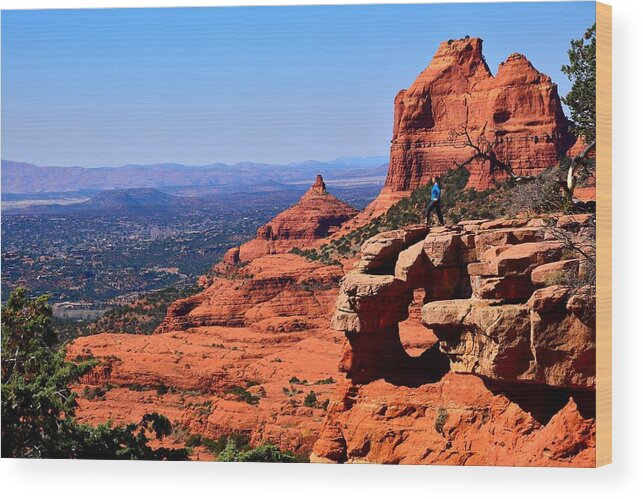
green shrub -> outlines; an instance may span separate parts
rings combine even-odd
[[[212,401],[208,400],[208,401],[198,404],[195,404],[197,414],[202,418],[207,418],[212,412]]]
[[[304,400],[304,406],[313,408],[317,407],[318,401],[317,402],[317,397],[314,391],[310,391]]]
[[[106,391],[105,389],[98,387],[93,387],[85,386],[82,391],[82,397],[88,400],[100,399],[104,399]]]
[[[213,439],[202,437],[201,439],[201,443],[206,449],[209,452],[215,456],[217,456],[225,449],[229,442],[233,442],[236,449],[244,451],[249,449],[249,436],[242,434],[234,433],[219,439]]]
[[[471,172],[464,168],[455,169],[445,175],[442,181],[442,208],[447,225],[452,225],[464,220],[514,217],[520,214],[531,214],[538,215],[555,212],[572,212],[576,207],[561,193],[559,180],[565,169],[563,160],[560,166],[552,167],[534,178],[515,180],[511,179],[498,184],[493,188],[480,191],[467,188]],[[296,253],[309,259],[327,264],[338,264],[343,259],[355,256],[365,241],[382,232],[398,229],[408,225],[424,223],[424,212],[432,185],[425,185],[412,192],[410,196],[393,205],[388,211],[366,224],[337,239],[323,245],[319,249],[300,250]]]
[[[188,447],[196,447],[201,445],[202,443],[202,437],[199,435],[194,434],[190,434],[185,441],[185,445]]]
[[[259,445],[259,446],[245,450],[239,447],[237,443],[233,440],[228,440],[225,447],[222,452],[218,455],[217,460],[223,462],[257,462],[280,463],[285,463],[306,462],[306,458],[302,456],[297,456],[288,451],[283,451],[273,444],[268,443]]]
[[[290,397],[303,393],[303,391],[298,389],[291,385],[290,387],[283,387],[282,389],[283,393]]]
[[[169,392],[170,390],[165,383],[162,382],[158,384],[156,388],[156,391],[158,395],[163,395]]]
[[[435,429],[439,434],[444,435],[444,426],[448,418],[448,412],[444,407],[440,407],[434,424]]]
[[[257,405],[261,398],[261,396],[253,394],[249,392],[244,388],[239,386],[235,386],[227,392],[236,396],[237,400],[253,405]]]

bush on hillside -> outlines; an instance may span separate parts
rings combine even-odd
[[[302,456],[298,456],[288,451],[283,451],[273,444],[262,444],[254,448],[246,449],[240,448],[235,440],[228,440],[226,446],[216,459],[222,462],[256,462],[279,463],[284,463],[307,462],[306,458]]]

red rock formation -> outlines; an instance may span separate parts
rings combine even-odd
[[[291,254],[266,255],[250,262],[246,265],[227,275],[215,278],[211,285],[200,293],[175,302],[169,307],[166,317],[156,333],[180,330],[201,326],[223,326],[240,327],[252,325],[264,320],[274,320],[291,317],[320,317],[329,316],[332,311],[338,283],[343,274],[339,266],[326,266],[308,261],[302,257]]]
[[[295,205],[281,213],[266,224],[258,229],[256,238],[240,246],[237,256],[238,261],[249,261],[262,255],[284,253],[295,247],[304,248],[327,236],[335,231],[345,222],[357,214],[357,210],[327,192],[326,187],[321,175],[317,175],[317,180]],[[230,254],[229,259],[234,257]]]
[[[342,271],[339,267],[312,263],[297,255],[265,255],[223,277],[218,277],[201,293],[174,303],[155,335],[140,335],[104,333],[76,339],[67,349],[68,358],[92,356],[100,360],[101,365],[87,374],[76,388],[80,395],[77,416],[81,422],[95,425],[111,420],[117,424],[136,422],[147,412],[160,412],[188,433],[216,439],[235,432],[248,435],[254,444],[267,441],[302,454],[309,454],[320,433],[324,411],[322,403],[330,397],[341,377],[338,367],[343,341],[342,334],[328,328]],[[102,397],[89,399],[82,396],[83,387],[108,388]],[[236,393],[241,387],[259,398],[256,405],[240,400]],[[316,407],[306,407],[302,401],[313,390],[319,402]],[[201,448],[197,459],[212,458]],[[307,383],[290,382],[294,377]]]
[[[337,333],[307,324],[308,329],[291,333],[281,331],[277,324],[259,328],[201,327],[183,331],[173,331],[152,336],[105,333],[78,339],[69,348],[69,356],[92,355],[103,362],[103,366],[86,376],[78,388],[80,395],[77,417],[82,422],[94,425],[111,420],[118,424],[138,421],[144,413],[157,412],[165,415],[174,423],[184,427],[186,432],[214,439],[234,433],[247,434],[254,442],[271,441],[284,448],[304,454],[309,452],[320,431],[324,409],[320,406],[330,395],[335,386],[328,378],[338,380],[337,361],[341,351],[340,337]],[[111,387],[101,398],[88,399],[82,396],[84,386],[100,388]],[[319,402],[316,407],[303,406],[304,397],[313,390]],[[242,390],[257,398],[255,403],[241,397]],[[306,384],[289,382],[293,377],[306,380]]]
[[[557,164],[561,156],[578,154],[584,147],[584,142],[575,138],[568,130],[568,121],[563,112],[556,85],[548,76],[541,73],[521,54],[512,54],[499,66],[497,74],[493,76],[482,54],[482,40],[477,38],[442,42],[428,66],[408,88],[399,92],[394,101],[394,119],[388,175],[384,187],[376,199],[337,232],[337,237],[366,224],[417,188],[429,182],[433,175],[441,175],[455,167],[455,161],[463,162],[474,154],[461,135],[464,126],[476,144],[482,137],[493,145],[493,151],[501,161],[510,164],[516,175],[533,175]],[[488,188],[505,175],[502,171],[490,171],[490,163],[477,160],[470,164],[471,173],[469,187]],[[595,193],[579,189],[579,198],[594,199]]]
[[[320,439],[316,442],[311,460],[315,462],[335,463],[432,464],[460,465],[590,467],[595,466],[595,420],[582,415],[575,401],[561,398],[559,402],[562,408],[552,417],[532,414],[533,409],[529,405],[522,406],[501,393],[493,393],[477,376],[449,373],[438,382],[417,387],[399,386],[382,379],[363,385],[347,383],[339,386],[329,407]]]
[[[341,268],[312,263],[297,255],[286,254],[262,256],[225,277],[217,277],[204,292],[172,304],[165,320],[153,336],[106,333],[79,338],[68,347],[68,358],[93,355],[103,363],[83,378],[79,391],[85,386],[98,387],[112,386],[102,399],[80,398],[77,415],[82,422],[97,424],[111,419],[117,423],[138,421],[145,412],[159,412],[185,427],[188,432],[215,439],[236,432],[249,435],[254,443],[268,441],[299,453],[309,453],[319,433],[324,409],[320,406],[329,396],[335,385],[328,378],[340,379],[337,362],[341,352],[342,335],[328,328],[328,324],[334,305]],[[315,407],[306,407],[303,400],[313,390],[319,402]],[[255,405],[238,397],[241,390],[258,397]],[[290,383],[293,376],[307,383]]]
[[[287,252],[293,247],[306,246],[326,236],[357,211],[328,193],[322,178],[318,176],[316,181],[299,202],[259,229],[255,240],[230,250],[215,268],[215,277],[202,277],[203,292],[171,304],[163,322],[152,336],[105,333],[75,340],[68,348],[68,358],[91,355],[101,359],[102,364],[87,375],[79,386],[112,387],[103,397],[90,400],[81,397],[77,415],[81,421],[94,424],[112,420],[119,423],[136,421],[146,412],[160,412],[186,427],[188,432],[216,438],[236,432],[248,434],[253,442],[270,441],[299,453],[309,453],[319,433],[324,409],[320,406],[330,395],[334,382],[327,382],[331,378],[339,379],[337,363],[343,338],[328,326],[343,269],[338,266],[326,266]],[[315,407],[303,406],[303,400],[312,390],[319,400]],[[291,378],[307,380],[305,384],[290,382]],[[251,396],[256,396],[255,403],[247,403]],[[246,400],[238,398],[244,389]],[[169,393],[157,387],[170,387]]]
[[[565,227],[570,237],[582,242],[591,223],[590,216],[561,217],[554,231],[542,220],[467,221],[451,228],[409,228],[380,234],[365,242],[357,269],[343,278],[331,326],[344,332],[347,339],[339,366],[349,380],[334,395],[319,442],[315,444],[313,460],[324,462],[356,462],[589,466],[594,464],[595,339],[594,296],[586,291],[548,283],[562,271],[577,273],[582,269],[577,260],[560,260],[565,245],[559,229]],[[426,351],[410,353],[401,342],[400,330],[407,328],[416,289],[423,289],[422,323],[426,326]],[[570,432],[570,438],[556,442],[553,435],[562,428]]]
[[[555,165],[576,140],[568,131],[568,122],[563,113],[556,86],[549,77],[537,71],[523,55],[513,54],[501,64],[495,77],[491,73],[482,54],[482,40],[477,38],[442,42],[428,66],[408,89],[400,91],[395,99],[394,123],[389,172],[384,191],[409,191],[427,183],[434,174],[440,175],[454,167],[454,160],[463,161],[472,155],[472,149],[464,146],[463,137],[453,137],[452,133],[466,126],[474,140],[483,135],[494,145],[493,150],[502,161],[510,163],[516,175],[527,175],[541,172],[544,168]],[[470,184],[475,187],[488,187],[494,179],[494,173],[489,171],[489,164],[477,162],[471,165],[472,174]]]

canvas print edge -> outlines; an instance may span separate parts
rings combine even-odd
[[[597,2],[596,7],[597,34],[597,213],[597,379],[596,417],[597,433],[596,464],[600,466],[611,463],[612,457],[612,267],[612,144],[612,6]]]

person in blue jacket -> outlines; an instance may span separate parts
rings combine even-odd
[[[441,208],[441,195],[442,191],[440,185],[440,178],[437,176],[433,176],[432,179],[433,186],[431,190],[431,194],[429,202],[425,210],[426,221],[426,225],[429,226],[430,224],[430,214],[434,209],[441,225],[444,225],[444,220]]]

